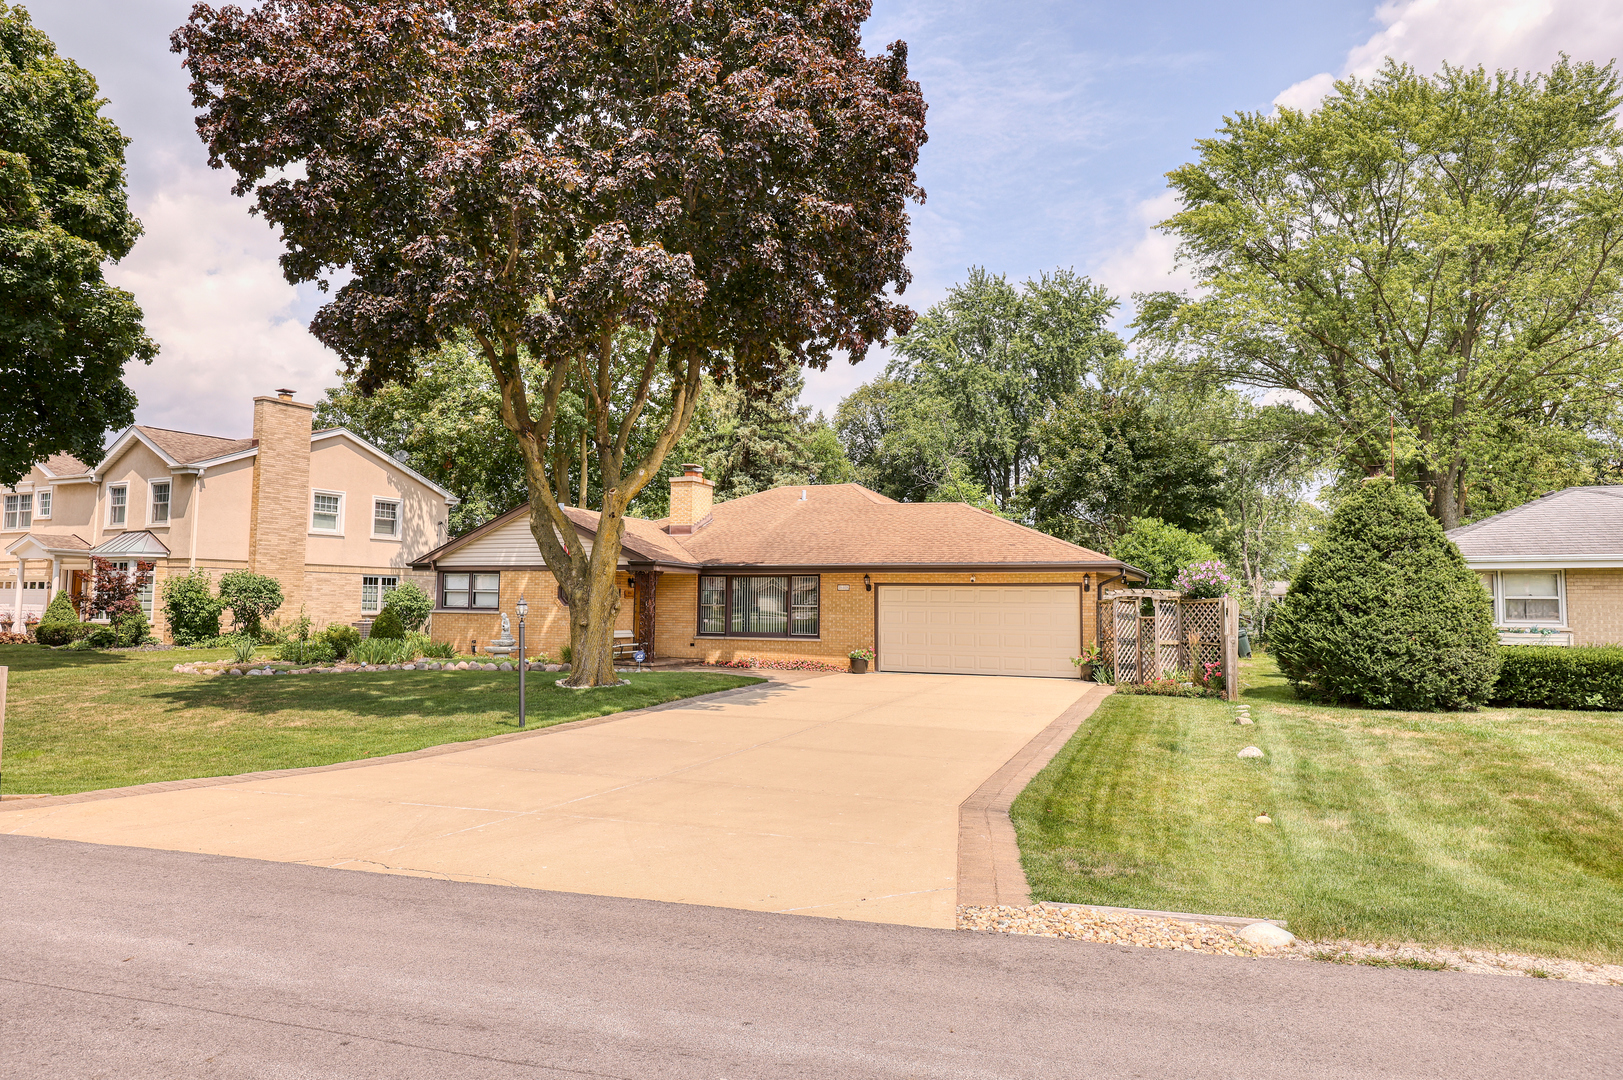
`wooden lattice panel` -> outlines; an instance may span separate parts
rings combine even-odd
[[[1187,600],[1180,602],[1183,625],[1183,636],[1186,641],[1191,634],[1199,634],[1199,656],[1188,656],[1188,666],[1192,672],[1199,664],[1206,662],[1223,662],[1223,599],[1215,599]]]
[[[1112,601],[1112,621],[1114,625],[1115,650],[1114,663],[1115,681],[1120,682],[1142,682],[1139,664],[1138,598],[1123,598]]]

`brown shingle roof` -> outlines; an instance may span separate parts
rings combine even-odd
[[[136,430],[149,439],[165,453],[181,464],[188,464],[228,455],[253,448],[257,445],[254,439],[232,439],[137,425]]]
[[[672,537],[663,530],[667,523],[625,518],[624,551],[631,560],[690,567],[1000,567],[1121,567],[1121,562],[961,503],[899,503],[853,483],[775,489],[715,505],[709,523],[690,536]],[[525,504],[413,560],[413,566],[425,566],[456,547],[529,511]],[[565,513],[582,531],[596,533],[599,512],[566,506]]]
[[[90,467],[72,455],[64,453],[50,455],[41,465],[52,475],[56,477],[79,476],[90,472]]]
[[[688,536],[672,538],[701,565],[778,567],[867,566],[972,567],[1105,564],[1120,565],[1118,561],[961,503],[897,503],[856,484],[777,488],[713,506],[711,523]]]

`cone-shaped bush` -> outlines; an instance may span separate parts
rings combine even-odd
[[[1478,706],[1489,700],[1501,664],[1488,593],[1417,497],[1382,478],[1369,481],[1333,513],[1321,542],[1308,554],[1271,623],[1269,638],[1280,665],[1300,696],[1314,700],[1410,710],[1460,709]]]
[[[400,639],[405,637],[406,631],[398,613],[391,608],[385,607],[372,623],[369,636],[378,639]]]

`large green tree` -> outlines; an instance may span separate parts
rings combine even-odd
[[[99,110],[105,104],[90,73],[57,53],[49,38],[33,26],[25,9],[0,2],[0,393],[7,405],[0,413],[0,483],[14,484],[36,463],[56,453],[70,453],[91,464],[101,461],[105,432],[132,424],[135,398],[121,377],[130,359],[151,362],[158,350],[142,329],[142,313],[130,293],[110,286],[103,278],[103,263],[124,258],[142,231],[127,207],[124,173],[125,136]]]
[[[656,475],[697,408],[702,375],[770,385],[790,366],[822,366],[841,351],[854,360],[912,323],[912,313],[891,297],[909,283],[906,202],[923,198],[914,173],[924,134],[924,104],[899,41],[878,57],[863,52],[859,29],[871,10],[864,0],[360,0],[267,0],[254,10],[198,4],[172,43],[185,56],[211,164],[236,171],[238,191],[283,234],[287,278],[325,283],[341,270],[350,275],[311,327],[356,370],[362,391],[414,377],[424,352],[463,332],[475,340],[501,396],[500,416],[522,454],[533,536],[570,603],[574,686],[614,683],[610,642],[620,594],[613,582],[628,505]],[[596,543],[585,553],[562,509],[557,464],[573,456],[556,424],[568,393],[581,398],[601,511]],[[653,399],[666,420],[642,454],[631,443]],[[645,336],[627,381],[619,340],[631,328]]]
[[[1085,384],[1112,390],[1123,365],[1123,343],[1106,325],[1117,303],[1103,288],[1067,269],[1043,274],[1020,285],[973,266],[966,281],[953,287],[898,342],[885,378],[914,388],[891,408],[915,414],[950,438],[953,456],[1003,510],[1013,509],[1020,488],[1039,459],[1035,430],[1055,401]],[[941,460],[932,464],[951,472]]]
[[[1019,506],[1037,528],[1066,540],[1108,553],[1135,519],[1153,518],[1196,533],[1217,523],[1220,504],[1220,461],[1206,441],[1154,406],[1142,394],[1108,394],[1089,388],[1068,393],[1051,405],[1032,433],[1036,462],[1019,493]]]
[[[1238,114],[1199,146],[1199,159],[1168,174],[1184,208],[1165,222],[1202,289],[1198,298],[1159,295],[1143,298],[1137,323],[1142,344],[1176,360],[1191,374],[1212,374],[1250,386],[1293,391],[1336,427],[1346,463],[1366,476],[1386,471],[1394,440],[1404,471],[1428,498],[1430,511],[1446,529],[1467,513],[1467,492],[1517,464],[1502,444],[1507,430],[1591,431],[1611,424],[1623,385],[1623,177],[1619,82],[1613,68],[1563,60],[1546,73],[1525,75],[1448,67],[1429,77],[1392,62],[1372,81],[1345,80],[1317,110]],[[1389,416],[1400,430],[1389,439]]]

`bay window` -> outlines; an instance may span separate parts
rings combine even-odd
[[[763,637],[818,637],[820,618],[820,579],[815,575],[777,576],[742,576],[704,575],[699,582],[699,631],[700,635]]]

